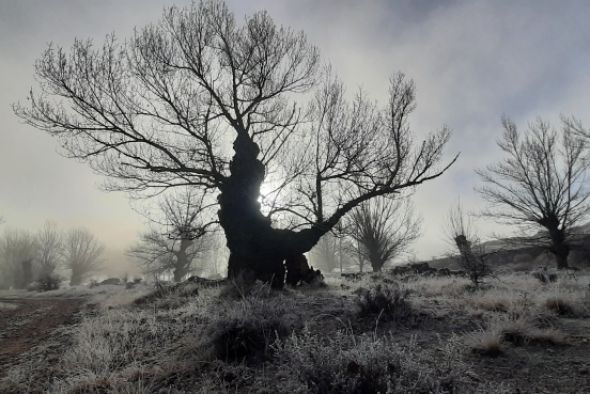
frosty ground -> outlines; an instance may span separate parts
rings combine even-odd
[[[375,274],[354,281],[328,276],[326,287],[289,289],[276,292],[261,284],[247,286],[190,280],[181,284],[156,287],[152,285],[77,287],[43,293],[7,292],[0,293],[0,393],[482,393],[590,393],[590,274],[581,271],[573,273],[560,273],[557,282],[543,283],[527,272],[498,275],[477,289],[463,277]]]

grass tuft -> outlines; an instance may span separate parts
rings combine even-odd
[[[407,300],[408,294],[408,290],[402,289],[397,285],[385,284],[379,284],[367,289],[362,288],[357,291],[358,295],[357,304],[359,308],[359,315],[363,317],[372,316],[377,316],[384,321],[390,321],[401,322],[410,317],[413,313],[411,305]]]

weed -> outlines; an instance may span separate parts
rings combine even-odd
[[[357,302],[359,309],[359,315],[364,317],[369,316],[380,316],[380,319],[386,321],[393,321],[400,322],[412,315],[412,309],[410,304],[407,300],[408,295],[408,291],[396,285],[384,284],[379,284],[369,289],[361,289],[358,291],[359,295]]]

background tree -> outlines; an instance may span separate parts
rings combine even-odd
[[[64,262],[67,268],[71,270],[70,285],[80,285],[87,275],[98,270],[102,264],[101,257],[104,251],[104,246],[96,239],[94,235],[87,230],[82,228],[77,228],[69,231],[64,240]]]
[[[0,240],[0,265],[2,273],[2,277],[3,287],[13,287],[19,289],[25,288],[34,280],[34,262],[38,246],[34,236],[30,233],[26,231],[10,230],[6,230],[3,236]]]
[[[484,170],[478,172],[485,185],[479,191],[492,207],[483,214],[501,221],[518,224],[533,228],[540,227],[543,231],[534,236],[522,239],[548,246],[550,252],[555,256],[558,268],[568,268],[568,257],[571,247],[571,233],[572,227],[586,217],[589,208],[588,203],[589,190],[585,183],[585,179],[587,164],[583,155],[585,148],[584,141],[577,136],[570,123],[564,120],[559,131],[540,119],[530,125],[526,133],[520,133],[515,124],[507,119],[503,119],[504,133],[498,144],[507,157]]]
[[[171,271],[175,282],[179,282],[188,274],[192,272],[194,259],[205,252],[208,248],[206,235],[208,226],[214,225],[215,221],[204,222],[203,212],[207,208],[204,195],[197,196],[186,188],[185,192],[179,195],[165,197],[160,205],[160,209],[164,217],[163,229],[154,229],[141,235],[140,243],[129,252],[141,262],[146,272],[157,275]]]
[[[24,121],[57,137],[67,156],[85,160],[96,170],[111,177],[110,189],[139,192],[188,184],[197,191],[218,191],[218,216],[230,251],[228,274],[233,277],[243,274],[282,286],[285,260],[309,251],[346,214],[361,203],[376,197],[392,194],[440,176],[453,162],[440,166],[443,149],[450,135],[446,128],[427,136],[424,141],[415,145],[407,120],[416,105],[414,84],[400,73],[391,78],[388,103],[380,106],[360,92],[349,100],[341,82],[328,71],[321,72],[317,48],[309,44],[304,34],[275,24],[265,11],[256,13],[238,22],[222,1],[201,1],[184,8],[168,8],[159,22],[137,30],[133,36],[122,42],[110,35],[98,48],[90,41],[76,40],[69,52],[51,44],[35,65],[41,92],[30,93],[28,105],[15,105],[15,111]],[[264,181],[273,190],[269,209],[260,206],[260,190]],[[306,277],[306,271],[290,275]],[[284,223],[279,229],[272,223]]]
[[[412,206],[407,198],[378,198],[360,205],[350,214],[350,235],[353,240],[353,246],[362,259],[369,261],[374,272],[380,272],[384,265],[402,253],[407,251],[410,244],[420,236],[420,225],[421,221],[415,214]]]
[[[464,212],[459,202],[456,207],[450,209],[448,217],[448,222],[451,241],[458,256],[457,260],[459,265],[468,275],[473,284],[477,287],[481,284],[483,278],[491,273],[491,269],[486,262],[486,255],[484,247],[481,241],[473,227],[469,218]]]
[[[312,265],[328,272],[331,272],[340,266],[340,256],[339,239],[330,233],[322,237],[318,243],[314,246],[310,252],[310,261]]]
[[[47,278],[54,274],[56,268],[60,265],[63,254],[63,239],[55,224],[51,222],[46,222],[36,235],[37,251],[36,261],[38,268],[37,277],[42,278]]]

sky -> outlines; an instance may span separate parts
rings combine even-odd
[[[426,259],[446,253],[449,247],[445,237],[445,221],[448,210],[459,198],[467,211],[478,212],[486,205],[474,190],[479,181],[474,171],[502,158],[495,143],[501,134],[501,116],[509,116],[522,128],[540,116],[557,124],[560,114],[577,116],[586,126],[590,125],[590,26],[587,22],[590,6],[589,1],[520,1],[332,0],[229,0],[228,4],[238,17],[265,8],[278,23],[303,31],[321,51],[322,61],[331,63],[350,91],[361,87],[374,98],[382,100],[386,97],[388,76],[400,70],[416,82],[418,107],[410,121],[418,137],[446,125],[454,131],[447,150],[447,157],[460,152],[460,160],[443,176],[422,186],[415,194],[415,204],[423,219],[422,238],[413,245],[417,258]],[[42,132],[25,125],[12,113],[11,104],[25,98],[29,89],[35,86],[33,63],[50,41],[68,47],[75,38],[93,38],[99,42],[110,32],[125,38],[134,28],[158,20],[164,7],[174,4],[181,6],[190,2],[181,0],[0,0],[0,174],[0,214],[4,219],[3,227],[37,229],[48,219],[63,229],[82,226],[96,234],[107,246],[111,264],[125,271],[130,267],[125,252],[146,225],[143,217],[130,208],[130,202],[124,193],[104,192],[99,187],[105,180],[92,172],[88,165],[58,156],[56,142]],[[483,237],[507,230],[488,220],[477,219],[475,223]]]

